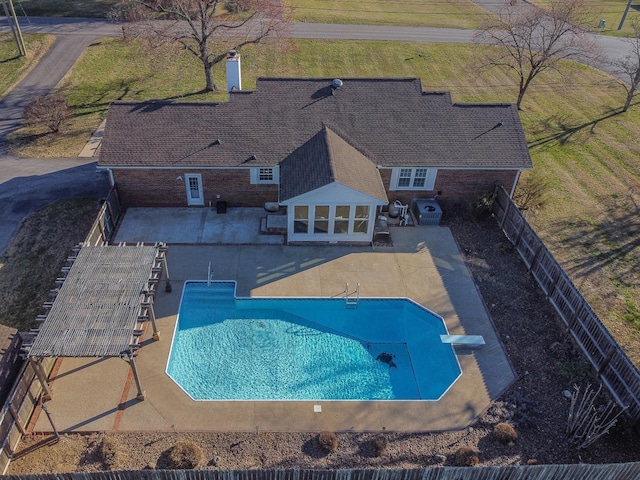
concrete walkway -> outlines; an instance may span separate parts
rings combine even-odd
[[[394,247],[378,248],[374,251],[369,247],[330,246],[296,247],[291,246],[187,245],[170,247],[168,257],[173,289],[169,294],[162,287],[156,297],[155,307],[161,332],[160,340],[155,342],[146,334],[137,362],[147,399],[138,402],[127,363],[119,359],[63,359],[52,385],[54,398],[47,405],[57,428],[63,431],[292,431],[432,431],[464,428],[486,409],[516,378],[450,231],[442,227],[391,227]],[[165,374],[183,283],[190,279],[205,279],[209,260],[214,264],[215,278],[238,280],[238,296],[330,296],[339,293],[346,282],[361,283],[361,295],[365,297],[409,297],[444,317],[450,334],[482,334],[487,345],[476,349],[456,347],[463,374],[440,401],[193,401]],[[39,415],[34,431],[49,432],[51,427],[45,415]],[[314,405],[321,405],[321,413],[314,410]]]

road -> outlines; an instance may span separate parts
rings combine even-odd
[[[46,94],[59,82],[72,66],[85,48],[98,38],[122,35],[121,26],[108,21],[96,19],[50,18],[21,18],[21,28],[24,33],[52,33],[56,35],[56,41],[48,53],[36,67],[9,93],[0,102],[0,253],[4,250],[18,227],[22,217],[61,197],[73,197],[103,194],[108,185],[105,174],[90,172],[91,166],[81,159],[37,160],[33,159],[17,159],[8,155],[4,144],[7,135],[19,126],[23,107],[33,96]],[[293,23],[291,34],[293,38],[352,40],[378,40],[424,42],[473,43],[477,32],[470,30],[382,26]],[[622,58],[630,51],[630,45],[623,39],[594,35],[595,40],[602,50],[604,57],[610,60]],[[478,2],[488,9],[493,11],[504,3],[496,0],[483,0]],[[0,32],[9,31],[7,18],[0,17]],[[591,59],[584,59],[585,63],[606,70],[606,66]]]

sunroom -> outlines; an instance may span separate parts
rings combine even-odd
[[[287,207],[287,242],[292,243],[304,242],[351,243],[370,242],[373,236],[375,220],[380,207],[389,204],[377,167],[366,157],[329,128],[325,128],[281,162],[280,193],[279,204]]]

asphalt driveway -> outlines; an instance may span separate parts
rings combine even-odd
[[[25,159],[4,156],[0,160],[0,253],[4,251],[18,229],[23,218],[35,211],[63,198],[73,198],[88,197],[99,198],[105,196],[109,190],[109,182],[106,172],[96,170],[96,161],[91,158],[49,159]]]

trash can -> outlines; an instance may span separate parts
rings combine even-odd
[[[227,207],[227,202],[225,201],[218,201],[217,200],[216,205],[217,214],[222,214],[226,213]]]

